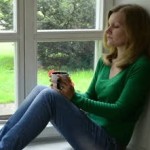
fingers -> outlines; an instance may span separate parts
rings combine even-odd
[[[58,79],[55,81],[51,81],[51,85],[50,85],[52,89],[55,89],[56,90],[63,95],[68,99],[71,100],[74,94],[74,85],[71,80],[70,77],[61,75],[58,75]]]
[[[74,88],[71,84],[67,84],[67,82],[63,82],[60,87],[59,92],[63,95],[68,99],[71,100],[74,94]]]

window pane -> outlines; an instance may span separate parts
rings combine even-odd
[[[14,110],[15,91],[14,90],[15,85],[14,80],[14,61],[15,47],[14,43],[0,43],[0,115],[2,115],[11,114]]]
[[[75,85],[76,90],[82,91],[82,92],[86,91],[91,79],[93,75],[94,57],[95,41],[87,41],[83,42],[50,42],[52,43],[44,42],[38,43],[38,84],[41,84],[50,85],[49,81],[48,72],[48,71],[53,69],[59,71],[67,71],[69,74]]]
[[[3,30],[13,30],[13,0],[0,0],[0,32]]]
[[[37,28],[40,30],[45,29],[43,30],[50,29],[94,29],[95,27],[96,7],[96,0],[37,0]]]

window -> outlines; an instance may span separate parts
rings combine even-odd
[[[15,48],[15,43],[9,42],[0,42],[0,73],[1,71],[0,81],[1,85],[0,86],[0,115],[6,115],[8,112],[9,109],[11,114],[14,110],[14,104],[15,96],[14,91],[15,87],[14,76],[14,71],[15,67],[14,66]],[[13,19],[14,11],[13,0],[7,1],[2,1],[4,0],[0,1],[0,38],[2,33],[13,32],[14,32],[14,28]]]
[[[15,69],[14,65],[15,49],[15,43],[13,43],[14,39],[13,41],[14,36],[11,40],[11,42],[8,42],[8,36],[6,35],[11,35],[11,33],[14,33],[14,29],[15,27],[13,23],[13,17],[15,14],[14,5],[13,0],[7,1],[2,1],[4,0],[0,1],[0,8],[1,6],[0,13],[0,39],[3,40],[3,34],[6,38],[7,39],[3,42],[0,42],[0,70],[1,74],[0,79],[1,84],[0,87],[0,106],[1,112],[0,110],[0,115],[6,115],[8,112],[9,109],[11,114],[14,110],[15,92],[14,93],[15,88],[14,75]],[[11,106],[10,104],[11,102]]]
[[[7,1],[5,0],[1,0],[0,3],[0,56],[0,83],[1,81],[0,87],[0,120],[2,119],[1,118],[6,119],[5,116],[9,115],[14,112],[18,105],[20,104],[24,97],[24,77],[24,65],[24,55],[23,57],[24,49],[23,45],[24,39],[24,35],[23,37],[24,31],[22,30],[23,28],[23,12],[21,12],[23,6],[23,2],[22,0],[16,1],[18,0],[11,0]]]
[[[13,20],[14,12],[14,8],[13,4],[14,6],[14,1],[12,0],[7,1],[1,0],[0,3],[0,9],[1,7],[0,11],[0,15],[1,13],[0,18],[0,29],[1,33],[3,31],[13,31],[15,26],[14,25],[14,18]]]
[[[66,0],[57,1],[55,0],[37,0],[37,29],[40,30],[44,30],[49,29],[47,30],[68,29],[95,29],[95,23],[96,5],[96,0],[79,0],[72,0],[74,1]]]
[[[95,42],[93,41],[67,41],[65,42],[42,42],[38,43],[37,55],[38,57],[38,84],[43,84],[47,85],[50,84],[49,81],[48,74],[48,70],[57,70],[66,71],[70,74],[69,75],[75,84],[75,89],[81,91],[81,92],[85,92],[87,88],[88,87],[92,76],[93,76],[94,56]]]
[[[49,85],[49,78],[47,74],[49,69],[64,70],[68,71],[75,84],[77,90],[84,92],[87,88],[81,86],[91,79],[93,74],[93,70],[102,50],[102,43],[101,41],[103,33],[103,16],[111,4],[109,0],[43,0],[8,0],[10,1],[1,0],[0,4],[0,69],[1,73],[0,78],[0,82],[4,81],[0,86],[0,110],[4,99],[1,94],[8,88],[4,95],[6,99],[5,101],[9,101],[8,105],[4,107],[8,107],[10,111],[9,112],[0,114],[0,119],[6,115],[10,115],[21,103],[35,85],[40,84]],[[4,67],[6,65],[7,58],[10,62],[4,72]],[[11,109],[9,103],[13,103],[13,107]],[[3,61],[5,65],[2,64]]]
[[[15,92],[15,80],[14,82],[15,73],[14,69],[15,69],[14,65],[15,47],[15,43],[11,43],[5,42],[6,43],[1,42],[0,45],[1,50],[0,51],[0,73],[1,71],[0,81],[1,85],[0,83],[0,115],[6,115],[8,112],[9,114],[13,113],[15,108],[14,109]]]
[[[25,38],[28,42],[25,41],[26,50],[25,52],[26,68],[25,77],[30,80],[26,80],[26,94],[28,94],[33,87],[37,84],[41,84],[50,85],[47,71],[51,69],[60,70],[67,70],[70,74],[73,80],[78,80],[76,75],[78,71],[78,79],[80,74],[88,73],[89,77],[87,80],[91,79],[93,70],[95,66],[96,62],[100,55],[100,52],[102,48],[101,43],[102,33],[103,23],[102,25],[103,15],[99,12],[103,12],[103,0],[72,0],[74,1],[66,0],[61,1],[57,0],[35,0],[33,1],[26,1],[26,8],[28,8],[26,12],[25,29]],[[76,83],[80,83],[75,81],[75,86],[80,87]],[[86,89],[80,90],[85,91]],[[30,8],[35,8],[33,9],[28,9]]]

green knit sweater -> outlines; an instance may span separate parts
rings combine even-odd
[[[104,128],[108,134],[117,139],[121,144],[127,145],[130,139],[136,122],[141,112],[146,99],[147,94],[150,88],[150,60],[146,56],[142,56],[133,63],[113,77],[109,79],[110,67],[105,65],[101,59],[99,60],[94,76],[90,85],[86,93],[83,94],[76,92],[72,100],[72,102],[80,108],[88,113],[88,117],[97,124]]]

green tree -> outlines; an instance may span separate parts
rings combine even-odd
[[[86,41],[88,42],[60,42],[54,43],[56,42],[46,43],[40,43],[38,46],[38,57],[39,63],[43,68],[48,69],[58,69],[56,70],[65,69],[73,70],[82,69],[90,69],[93,67],[94,53],[93,48],[94,50],[94,42]]]
[[[38,0],[37,11],[37,23],[38,29],[90,29],[95,28],[95,1],[93,0]],[[39,43],[38,48],[38,61],[39,59],[41,65],[45,68],[49,67],[54,67],[58,66],[58,70],[59,69],[66,66],[63,65],[65,65],[71,69],[84,69],[91,68],[93,63],[93,42],[75,42],[69,41],[71,42],[43,43]]]
[[[89,29],[95,28],[95,0],[37,0],[37,28],[40,29],[86,29],[84,28]],[[77,69],[75,68],[82,69],[91,68],[93,63],[93,46],[94,46],[93,42],[75,42],[71,41],[69,42],[44,43],[38,43],[38,61],[40,65],[44,68],[53,67],[55,68],[58,67],[58,69],[65,68],[66,66],[70,68],[71,69]],[[13,0],[0,0],[0,29],[3,30],[9,30],[13,29]]]
[[[13,0],[0,0],[0,29],[3,30],[9,30],[13,29],[13,8],[12,10],[13,6]]]
[[[89,28],[94,28],[95,16],[95,0],[38,0],[38,6],[37,4],[38,13],[37,11],[38,23],[38,29],[81,29],[86,28],[91,29]]]

